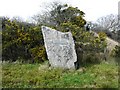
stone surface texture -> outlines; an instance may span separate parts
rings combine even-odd
[[[54,29],[48,28],[50,27],[42,26],[42,30],[44,41],[45,46],[46,50],[50,65],[53,67],[58,67],[68,69],[75,69],[75,64],[74,64],[77,60],[77,56],[76,54],[74,41],[72,36],[71,32],[67,32],[65,33],[58,31]]]

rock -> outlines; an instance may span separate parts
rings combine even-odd
[[[47,54],[49,60],[49,64],[50,63],[52,67],[58,67],[66,69],[75,69],[75,62],[77,61],[77,57],[76,54],[74,41],[72,36],[71,32],[67,32],[65,33],[58,31],[55,30],[45,26],[42,26],[42,30],[44,41]]]

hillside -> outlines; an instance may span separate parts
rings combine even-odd
[[[119,45],[119,43],[110,38],[107,37],[106,39],[107,41],[108,49],[111,50],[117,45]]]
[[[108,37],[106,39],[107,43],[107,47],[110,51],[114,49],[116,45],[120,45],[118,44],[120,43]],[[92,31],[94,34],[94,36],[98,37],[98,34],[97,33]]]

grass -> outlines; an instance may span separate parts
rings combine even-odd
[[[115,63],[110,63],[102,62],[102,63],[94,65],[90,65],[90,66],[83,67],[75,71],[76,70],[63,70],[59,68],[53,69],[54,68],[50,68],[45,64],[47,63],[41,64],[30,64],[12,63],[3,63],[2,66],[2,87],[5,88],[118,88],[118,65]]]

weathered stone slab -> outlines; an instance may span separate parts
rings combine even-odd
[[[75,64],[74,64],[77,60],[77,58],[75,48],[74,40],[73,40],[71,32],[67,32],[65,33],[58,31],[55,30],[48,27],[42,26],[42,31],[44,39],[45,46],[49,61],[49,63],[50,63],[52,67],[59,67],[68,69],[72,68],[73,69],[75,68]]]

